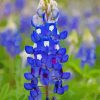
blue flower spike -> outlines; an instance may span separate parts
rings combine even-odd
[[[52,20],[52,19],[56,19],[58,16],[59,11],[55,8],[52,13],[53,14],[51,21],[49,20],[50,16],[45,15],[48,14],[40,7],[37,12],[38,18],[39,16],[42,20],[44,22],[40,25],[32,23],[34,30],[31,36],[31,40],[35,43],[34,44],[33,46],[25,46],[25,50],[27,54],[31,54],[31,57],[28,57],[27,60],[30,65],[31,69],[31,72],[25,73],[24,76],[27,80],[31,80],[31,83],[25,83],[24,85],[25,89],[30,90],[30,93],[29,100],[42,100],[42,95],[45,94],[46,96],[45,100],[50,100],[50,96],[49,87],[52,85],[54,85],[54,89],[51,91],[55,94],[60,94],[60,95],[64,94],[64,92],[68,90],[68,86],[67,85],[63,86],[64,81],[68,80],[69,79],[71,75],[70,72],[63,72],[63,63],[67,62],[69,57],[66,53],[66,48],[63,48],[59,42],[67,38],[68,33],[67,31],[59,32],[57,28],[57,20]],[[41,88],[45,88],[46,92],[44,93],[41,92]],[[56,100],[56,98],[54,97],[52,97],[52,100]],[[41,86],[38,85],[41,83]]]
[[[86,63],[87,64],[90,66],[94,66],[96,58],[96,52],[95,51],[96,47],[93,36],[91,35],[93,34],[91,34],[89,29],[86,29],[84,34],[83,37],[83,42],[80,47],[76,56],[78,58],[80,58],[81,62],[81,66],[84,67]]]
[[[7,29],[3,32],[0,33],[0,45],[1,45],[5,48],[8,53],[8,55],[9,53],[11,57],[15,57],[16,55],[20,54],[21,50],[20,46],[21,48],[21,42],[22,40],[21,35],[17,32],[18,31],[10,28],[8,29]]]

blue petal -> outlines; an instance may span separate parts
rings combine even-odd
[[[42,54],[42,62],[45,63],[47,62],[48,55],[44,54]]]
[[[31,73],[25,73],[24,76],[27,80],[32,80],[33,77]]]
[[[35,53],[34,52],[34,50],[32,46],[25,46],[25,49],[26,53],[31,54]]]
[[[60,50],[59,48],[58,54],[63,55],[66,53],[66,48],[61,48]]]
[[[69,72],[65,72],[64,74],[63,72],[62,78],[65,79],[69,79],[71,75],[71,73]]]
[[[56,81],[55,84],[53,92],[56,93],[57,93],[58,85],[59,85],[59,81]]]
[[[37,59],[36,62],[37,67],[41,67],[42,65],[41,61]]]
[[[38,95],[36,90],[32,90],[31,92],[30,90],[30,95],[34,98],[36,98]]]
[[[40,39],[39,35],[34,32],[31,36],[32,41],[34,42],[38,42]]]
[[[60,39],[65,39],[67,37],[68,33],[67,31],[64,31],[60,33]]]
[[[30,97],[29,95],[28,100],[36,100],[31,96]]]
[[[40,76],[39,75],[40,68],[38,67],[34,67],[33,65],[34,70],[33,75],[36,77]]]
[[[40,80],[43,85],[48,85],[49,84],[49,80],[50,79],[46,78],[41,77]]]
[[[36,100],[41,100],[42,98],[42,94],[39,94],[36,98]]]
[[[60,94],[64,94],[64,88],[62,87],[63,88],[58,88],[57,93]]]
[[[25,3],[25,0],[15,0],[15,5],[16,9],[20,10],[24,7]]]
[[[31,82],[33,83],[31,84],[38,85],[38,80],[35,76],[34,78]]]
[[[29,57],[28,56],[27,61],[28,63],[32,65],[34,65],[34,61],[35,62],[33,58]]]
[[[42,94],[39,87],[37,87],[36,90],[39,96],[40,95]]]
[[[30,83],[24,83],[24,88],[27,90],[31,90],[36,87],[34,84]]]
[[[69,57],[68,55],[64,55],[61,60],[62,63],[67,62]]]
[[[51,56],[48,56],[48,58],[46,62],[46,66],[48,66],[48,68],[52,68],[52,63],[51,58],[52,60]]]
[[[60,70],[62,67],[62,65],[58,63],[54,64],[54,69],[56,70]]]

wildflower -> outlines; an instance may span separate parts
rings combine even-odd
[[[6,30],[6,31],[0,34],[1,41],[0,39],[1,43],[1,45],[4,46],[9,54],[14,57],[15,56],[20,53],[20,45],[21,39],[20,35],[16,32],[13,33],[12,30]]]
[[[13,9],[13,4],[9,1],[6,2],[2,1],[2,4],[0,1],[0,19],[4,19],[4,18],[9,16],[9,14],[10,16],[13,11],[12,7]]]
[[[31,17],[29,16],[21,16],[20,20],[20,24],[19,29],[21,33],[29,33],[31,29]]]
[[[69,16],[64,13],[66,12],[61,12],[59,16],[58,23],[58,27],[63,29],[67,27],[68,27],[69,22],[68,19]]]
[[[12,12],[12,4],[13,3],[9,2],[5,4],[4,11],[4,15],[8,15],[7,16],[11,14]]]
[[[99,18],[94,15],[94,16],[89,17],[86,21],[86,24],[87,26],[93,34],[96,32],[97,28],[99,28],[100,24],[100,22]]]
[[[70,19],[69,26],[69,32],[73,31],[71,30],[75,30],[79,31],[80,18],[80,16],[74,16],[70,17],[69,21]]]
[[[15,6],[18,11],[22,10],[23,9],[25,4],[25,0],[15,0]]]
[[[91,17],[93,14],[94,13],[90,10],[88,10],[84,12],[84,17],[87,18]]]
[[[70,75],[68,77],[68,73],[63,73],[62,68],[62,63],[66,62],[68,59],[68,55],[64,54],[66,53],[66,49],[61,47],[60,44],[60,40],[65,39],[67,36],[67,32],[64,32],[66,31],[59,33],[61,34],[57,34],[57,29],[55,23],[44,23],[46,24],[36,27],[36,28],[32,35],[31,36],[32,41],[36,42],[35,43],[34,47],[28,46],[25,47],[26,52],[29,54],[33,54],[34,56],[34,58],[30,57],[27,58],[28,62],[31,66],[32,71],[31,74],[32,74],[34,78],[38,78],[39,76],[41,84],[44,86],[48,86],[53,83],[52,81],[56,82],[56,80],[62,80],[62,78],[64,79],[68,79]],[[63,94],[66,89],[67,91],[67,87],[63,86],[65,87],[59,88],[58,87],[58,92],[54,92],[54,93]],[[32,88],[31,85],[32,85],[32,81],[31,84],[29,88],[28,88],[29,90],[33,89],[33,87],[36,88],[38,87],[38,86],[34,84]],[[51,30],[50,26],[54,26],[52,30]],[[56,74],[54,75],[52,75],[53,73],[54,70]],[[29,78],[28,76],[27,79]],[[26,84],[25,87],[26,89]],[[36,91],[35,89],[34,91]]]
[[[34,46],[25,46],[25,52],[34,56],[28,57],[27,56],[27,60],[31,67],[31,72],[25,73],[24,75],[26,79],[32,81],[29,83],[25,83],[24,85],[25,89],[30,90],[30,93],[29,100],[40,100],[43,98],[41,97],[43,93],[41,91],[38,85],[39,81],[42,85],[42,87],[45,87],[46,91],[46,100],[50,100],[49,94],[49,90],[48,88],[53,84],[54,84],[54,88],[53,93],[62,94],[69,89],[67,85],[63,86],[63,80],[68,80],[70,76],[70,73],[68,72],[63,72],[63,63],[67,62],[68,60],[68,56],[66,53],[66,48],[63,48],[60,43],[60,41],[66,38],[69,32],[65,31],[59,33],[57,28],[56,25],[57,23],[52,20],[52,18],[46,18],[48,17],[46,12],[44,12],[41,16],[40,12],[39,14],[42,19],[42,23],[43,22],[41,25],[34,23],[34,19],[32,20],[32,24],[35,29],[32,34],[31,36],[31,40],[34,42]],[[55,97],[51,98],[54,100],[55,100]],[[53,16],[52,16],[53,18],[55,17]],[[49,20],[51,19],[52,21]],[[52,1],[54,0],[50,0]]]
[[[89,66],[93,66],[95,63],[96,56],[95,51],[96,45],[95,47],[94,39],[89,30],[90,29],[86,29],[84,34],[83,37],[83,42],[80,47],[77,54],[77,57],[81,59],[81,65],[83,68],[85,64],[88,64]]]
[[[21,49],[20,51],[21,37],[19,33],[18,34],[15,23],[11,20],[13,18],[9,18],[8,24],[3,32],[0,33],[0,43],[4,48],[5,46],[5,48],[9,54],[13,57],[20,53]]]

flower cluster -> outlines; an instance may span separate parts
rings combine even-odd
[[[66,12],[60,11],[58,22],[58,27],[62,29],[63,29],[67,28],[69,23],[68,20],[69,16],[65,13]]]
[[[86,47],[86,44],[82,44],[78,52],[77,57],[79,57],[81,60],[81,65],[83,68],[86,63],[90,66],[93,66],[95,63],[96,56],[95,51],[95,47],[96,49],[95,45],[93,45],[90,47]]]
[[[25,5],[25,0],[15,0],[14,4],[15,2],[14,6],[15,4],[15,9],[19,11],[23,9]]]
[[[83,68],[85,64],[89,64],[87,65],[92,66],[95,64],[96,55],[95,52],[96,46],[94,42],[94,38],[93,37],[88,29],[87,30],[86,28],[85,33],[83,36],[83,42],[80,47],[77,54],[77,57],[81,59],[81,65]]]
[[[67,31],[59,32],[56,26],[57,26],[57,22],[51,19],[54,18],[54,16],[51,17],[53,18],[50,18],[46,15],[49,15],[45,12],[39,12],[38,10],[37,14],[38,13],[37,18],[41,17],[40,18],[42,23],[36,23],[34,19],[36,16],[32,18],[32,24],[34,28],[34,30],[31,36],[31,40],[35,43],[34,44],[33,46],[25,46],[25,49],[26,53],[32,55],[29,57],[27,57],[27,60],[31,67],[31,72],[25,73],[24,75],[26,79],[32,81],[29,83],[25,83],[24,85],[25,89],[30,90],[30,93],[29,100],[41,100],[42,98],[42,93],[39,85],[39,81],[41,83],[42,87],[45,87],[46,91],[46,100],[50,100],[49,94],[49,90],[48,88],[52,85],[54,85],[54,88],[53,93],[62,94],[67,90],[68,90],[68,85],[63,86],[63,80],[66,80],[70,78],[70,72],[63,72],[63,63],[67,62],[68,60],[68,56],[66,53],[66,48],[63,48],[60,43],[60,41],[66,38],[68,34],[68,32]],[[55,96],[54,98],[53,96],[52,100],[56,100]],[[55,13],[56,14],[57,14],[56,16],[58,16],[57,10]],[[55,12],[55,9],[53,9],[54,10]],[[52,1],[54,0],[50,0]],[[55,17],[56,18],[58,17]]]
[[[17,33],[19,32],[13,31],[10,29],[8,29],[6,30],[5,31],[0,33],[0,45],[4,46],[9,54],[14,57],[15,56],[20,53],[21,50],[20,49],[21,38],[20,34]]]
[[[21,33],[29,33],[31,29],[31,17],[29,16],[21,16],[20,20],[20,24],[19,29]]]
[[[10,15],[12,12],[12,3],[8,2],[5,4],[5,5],[3,13],[5,13],[3,14],[7,16]]]

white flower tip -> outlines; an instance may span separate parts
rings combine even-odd
[[[36,30],[37,34],[41,34],[41,29],[38,29]]]
[[[44,47],[49,46],[49,41],[44,41],[44,46],[46,46]]]
[[[59,50],[60,48],[58,44],[56,46],[55,44],[55,49]]]
[[[37,48],[37,44],[35,43],[34,42],[33,48]]]
[[[42,55],[40,54],[38,54],[37,57],[38,60],[41,60],[42,59]]]
[[[49,28],[50,31],[53,31],[54,29],[54,25],[51,25]]]

